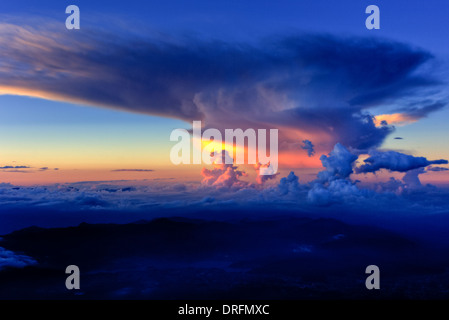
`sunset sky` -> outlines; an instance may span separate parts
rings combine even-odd
[[[71,4],[54,1],[2,1],[0,10],[0,182],[23,185],[60,183],[82,181],[130,180],[174,178],[180,181],[201,181],[201,165],[172,165],[169,158],[170,148],[175,144],[169,141],[170,132],[176,128],[190,129],[193,120],[202,120],[207,128],[279,128],[280,174],[272,181],[278,181],[293,169],[302,181],[310,181],[322,167],[321,155],[328,154],[337,142],[367,158],[370,150],[391,150],[431,160],[449,159],[448,137],[449,51],[447,15],[449,3],[443,0],[417,1],[374,1],[381,9],[381,30],[366,30],[365,23],[367,1],[153,1],[143,2],[75,1],[81,12],[81,30],[65,29],[65,6]],[[430,171],[420,177],[423,182],[449,183],[449,173],[444,171]],[[379,171],[376,178],[401,177],[404,173]],[[310,158],[302,143],[309,139],[316,148]],[[357,175],[359,180],[373,179],[372,173]],[[254,170],[249,165],[250,176],[242,179],[253,179]]]
[[[449,270],[449,0],[134,0],[118,1],[94,0],[0,0],[0,284],[0,299],[140,299],[160,305],[162,299],[172,300],[174,308],[163,310],[172,315],[185,299],[214,299],[251,300],[388,299],[448,299]],[[380,29],[367,30],[365,9],[374,4],[380,9]],[[80,29],[66,28],[67,6],[80,7]],[[244,145],[235,146],[224,138],[233,132],[253,133]],[[372,290],[369,281],[378,281],[380,269],[382,290]],[[177,150],[190,151],[176,166]],[[247,163],[241,163],[234,153],[245,151]],[[211,137],[201,141],[196,134],[199,128]],[[70,287],[81,276],[81,288]],[[273,158],[276,144],[279,159]]]

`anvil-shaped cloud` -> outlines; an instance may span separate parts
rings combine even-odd
[[[394,128],[384,122],[378,124],[368,111],[375,107],[394,102],[401,117],[416,119],[444,106],[446,102],[422,94],[439,86],[439,80],[430,74],[419,70],[433,58],[430,53],[402,43],[374,38],[339,37],[320,34],[305,34],[282,36],[250,44],[187,38],[168,38],[108,34],[87,28],[69,34],[56,25],[46,25],[45,29],[2,23],[0,29],[0,94],[26,95],[106,107],[186,120],[203,120],[207,127],[223,128],[280,128],[280,151],[298,150],[298,143],[304,139],[314,141],[317,154],[329,151],[338,141],[346,146],[361,149],[377,147]]]

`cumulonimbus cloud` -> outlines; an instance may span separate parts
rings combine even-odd
[[[206,126],[218,128],[279,128],[280,149],[297,150],[298,139],[315,141],[317,152],[328,151],[338,142],[349,147],[363,149],[379,146],[394,129],[386,123],[378,125],[368,109],[395,101],[400,107],[398,113],[417,119],[443,107],[446,101],[429,101],[429,97],[422,95],[423,90],[434,89],[440,84],[431,74],[421,72],[420,68],[433,58],[429,52],[401,43],[375,38],[339,37],[320,34],[306,34],[283,36],[253,44],[247,44],[188,38],[171,38],[167,40],[145,37],[124,37],[84,28],[69,36],[58,27],[47,24],[46,29],[5,23],[0,23],[0,94],[17,94],[119,109],[185,120],[203,120]],[[401,101],[406,95],[408,103],[402,106]]]
[[[322,155],[320,159],[325,170],[318,173],[318,180],[322,182],[329,182],[334,180],[343,179],[347,179],[353,172],[353,166],[355,161],[357,160],[358,156],[352,153],[345,147],[339,143],[337,143],[332,151],[327,155]]]

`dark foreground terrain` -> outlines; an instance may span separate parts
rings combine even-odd
[[[283,218],[260,221],[217,222],[178,218],[162,218],[127,224],[81,224],[76,227],[46,229],[31,227],[2,236],[0,247],[32,258],[38,263],[22,268],[4,267],[0,272],[0,299],[368,299],[449,299],[449,251],[445,247],[425,246],[403,236],[375,227],[350,225],[333,219]],[[65,267],[76,264],[81,270],[81,289],[69,291],[65,287]],[[372,264],[379,266],[381,273],[381,290],[367,290],[365,286],[365,268]]]

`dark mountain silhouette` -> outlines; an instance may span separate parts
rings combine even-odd
[[[400,235],[377,227],[350,225],[334,219],[284,218],[265,220],[243,220],[231,222],[207,221],[173,217],[126,224],[81,224],[75,227],[49,228],[30,227],[3,236],[1,246],[8,250],[34,258],[39,264],[21,269],[6,268],[0,272],[0,298],[7,299],[21,298],[40,299],[48,298],[79,299],[187,299],[250,298],[254,299],[383,298],[431,297],[448,298],[448,293],[438,286],[438,281],[447,281],[449,276],[445,269],[449,265],[447,255],[420,245]],[[376,292],[365,289],[365,267],[373,263],[380,267],[382,288]],[[81,271],[81,290],[68,291],[65,287],[65,268],[69,265],[78,265]]]

